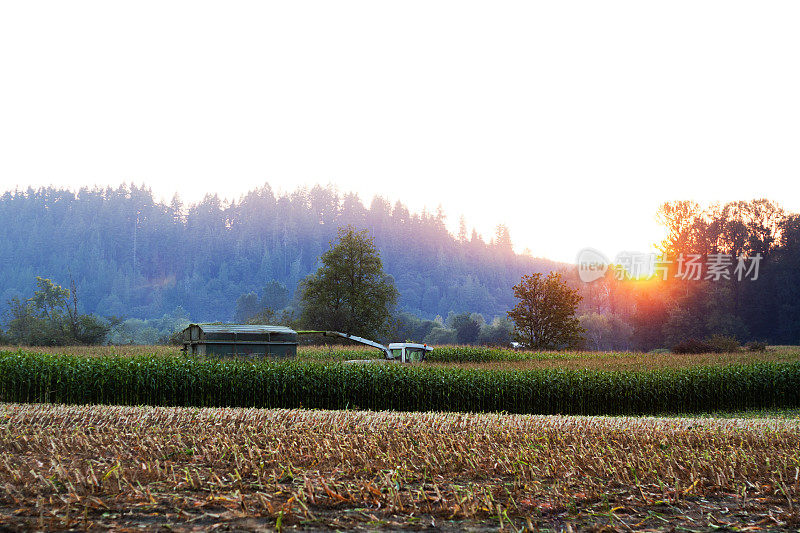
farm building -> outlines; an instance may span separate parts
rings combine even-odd
[[[288,327],[267,325],[207,324],[190,324],[182,333],[183,349],[187,354],[227,356],[263,356],[270,355],[284,357],[296,355],[298,342],[296,332]]]

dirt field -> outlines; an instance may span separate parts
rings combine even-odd
[[[65,406],[0,404],[0,523],[11,529],[220,530],[394,528],[581,530],[691,530],[728,529],[751,530],[800,527],[800,419],[680,419],[483,415],[328,411]]]

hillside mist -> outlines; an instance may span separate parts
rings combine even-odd
[[[277,195],[267,184],[228,204],[211,194],[198,203],[185,205],[176,197],[168,204],[155,200],[148,187],[127,186],[72,190],[53,188],[7,192],[0,197],[0,309],[14,296],[27,297],[33,289],[35,275],[47,277],[67,287],[71,277],[77,285],[82,312],[152,319],[182,308],[193,321],[232,321],[239,296],[260,291],[272,281],[278,281],[292,295],[299,281],[316,269],[319,256],[327,249],[339,226],[349,225],[368,229],[374,237],[386,270],[393,277],[400,294],[398,310],[429,318],[454,312],[479,312],[488,318],[504,314],[514,304],[511,288],[523,273],[550,271],[557,263],[514,253],[508,231],[501,226],[488,243],[474,231],[469,232],[463,218],[458,236],[448,232],[442,213],[411,213],[406,206],[377,197],[366,206],[355,193],[340,193],[332,187],[314,187]]]

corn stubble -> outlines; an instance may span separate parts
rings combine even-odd
[[[129,528],[205,529],[222,526],[243,530],[270,528],[434,527],[570,530],[588,526],[618,530],[738,528],[745,530],[799,527],[800,420],[775,420],[618,418],[480,414],[375,412],[1,404],[0,417],[0,522],[12,528],[56,529]]]

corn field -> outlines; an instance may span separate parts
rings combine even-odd
[[[800,406],[800,362],[764,362],[718,366],[636,371],[568,370],[553,368],[525,370],[481,369],[441,366],[293,361],[251,361],[180,357],[82,357],[0,351],[0,401],[29,403],[102,404],[168,406],[351,409],[411,411],[493,412],[541,414],[596,414],[619,415],[729,411]]]
[[[481,368],[512,368],[516,369],[535,368],[587,368],[607,370],[635,370],[700,366],[709,366],[769,361],[778,362],[800,361],[800,348],[793,346],[772,347],[764,352],[741,351],[726,353],[680,354],[652,352],[538,351],[462,345],[438,346],[425,357],[427,364]],[[0,351],[95,357],[110,356],[143,356],[182,357],[183,353],[176,346],[158,345],[106,345],[102,346],[0,346]],[[300,345],[298,349],[297,360],[326,362],[381,358],[380,352],[374,348],[338,345]]]

